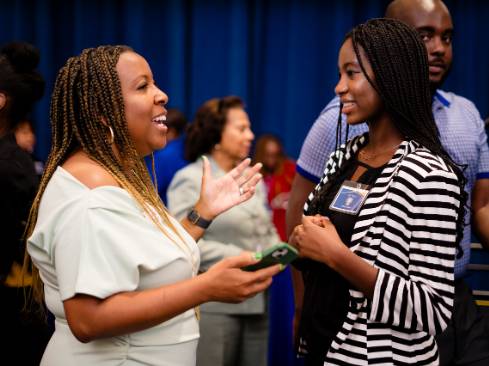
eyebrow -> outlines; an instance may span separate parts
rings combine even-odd
[[[148,75],[144,74],[143,74],[135,77],[131,82],[131,84],[135,86],[142,80],[146,81],[147,82],[151,79]]]
[[[353,66],[358,67],[360,66],[358,62],[354,61],[349,61],[340,66],[340,68],[345,68],[349,66]]]
[[[419,32],[422,31],[426,31],[434,33],[435,32],[435,28],[431,26],[421,26],[423,27],[418,27],[415,29]],[[453,28],[448,28],[444,30],[443,31],[442,33],[453,33]]]

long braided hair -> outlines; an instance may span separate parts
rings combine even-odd
[[[457,214],[457,232],[458,258],[463,254],[460,244],[465,224],[465,206],[467,199],[467,194],[464,189],[466,181],[460,166],[454,162],[441,144],[438,130],[432,112],[432,95],[430,90],[428,60],[426,48],[416,31],[404,23],[394,19],[380,18],[371,20],[357,26],[345,36],[345,40],[351,39],[355,53],[362,71],[368,81],[379,95],[394,125],[405,139],[416,141],[443,159],[446,164],[451,167],[457,176],[460,189],[461,199]],[[367,73],[360,49],[362,49],[373,71],[374,81]],[[341,137],[341,106],[340,109],[337,130],[336,147],[338,151]],[[340,168],[334,175],[342,173]]]
[[[52,128],[52,145],[36,197],[30,212],[26,232],[26,239],[32,234],[36,223],[41,199],[48,184],[56,169],[77,149],[81,149],[91,158],[107,170],[123,189],[127,190],[137,202],[146,214],[163,233],[167,234],[166,225],[180,237],[170,220],[169,215],[152,184],[147,168],[143,160],[138,154],[130,137],[125,117],[124,105],[119,78],[115,67],[122,52],[133,52],[131,48],[124,46],[101,46],[96,48],[85,49],[79,56],[71,57],[59,71],[52,96],[50,111],[50,117]],[[24,265],[24,273],[31,271],[33,276],[32,298],[42,306],[43,290],[38,271],[32,263],[26,250]],[[113,152],[113,144],[118,149],[119,157]],[[109,127],[113,128],[113,142],[110,136]]]

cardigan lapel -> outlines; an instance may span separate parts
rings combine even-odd
[[[386,200],[389,194],[389,190],[397,173],[403,159],[409,154],[416,150],[420,145],[416,142],[412,140],[409,141],[405,140],[400,145],[382,172],[369,193],[358,215],[353,231],[350,250],[357,252],[365,259],[373,263],[377,255],[381,234],[384,229],[386,217],[382,212]],[[329,179],[342,165],[346,163],[355,155],[357,151],[368,143],[368,133],[357,136],[352,139],[331,155],[326,165],[325,172],[319,183],[309,197],[304,207],[305,214],[314,195],[326,185],[329,184]],[[371,238],[379,238],[375,241]]]
[[[350,249],[359,254],[365,259],[373,263],[377,255],[387,218],[386,211],[389,211],[389,206],[385,206],[389,195],[391,186],[396,184],[395,179],[402,162],[405,157],[416,149],[419,145],[413,141],[403,141],[383,170],[370,191],[365,202],[360,211],[354,227],[351,241],[352,245]]]

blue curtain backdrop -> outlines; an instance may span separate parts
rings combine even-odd
[[[158,83],[170,97],[170,106],[180,108],[191,118],[197,107],[208,98],[232,94],[241,96],[247,103],[254,129],[257,134],[268,132],[280,135],[290,156],[296,158],[308,130],[323,106],[330,100],[337,77],[336,58],[343,35],[353,26],[369,18],[381,16],[389,0],[352,1],[246,0],[209,1],[189,0],[150,1],[136,0],[113,1],[93,0],[59,1],[55,0],[11,0],[0,2],[0,44],[14,39],[32,42],[42,50],[41,71],[48,81],[48,91],[35,112],[38,137],[37,153],[43,159],[50,149],[50,136],[48,116],[50,93],[58,70],[69,56],[77,54],[84,48],[105,44],[128,44],[149,60]],[[489,2],[481,0],[446,1],[452,13],[456,30],[454,44],[454,67],[445,87],[473,100],[484,118],[489,115],[489,41],[487,35],[487,23],[489,19]]]
[[[138,0],[0,0],[0,44],[13,40],[25,40],[37,45],[42,53],[40,69],[48,84],[46,95],[36,109],[34,117],[37,127],[38,142],[35,153],[44,160],[50,150],[49,99],[57,72],[69,57],[80,53],[82,49],[103,44],[127,44],[147,58],[159,85],[170,97],[169,106],[179,108],[192,118],[197,107],[209,98],[232,94],[240,96],[246,101],[256,135],[267,132],[281,136],[290,157],[297,158],[303,141],[311,125],[324,106],[334,96],[333,89],[337,79],[337,53],[345,33],[355,25],[370,18],[382,16],[389,0],[301,0],[229,0],[225,1],[173,0],[164,1]],[[465,96],[475,103],[484,118],[489,116],[489,45],[487,26],[489,19],[489,0],[452,0],[446,2],[451,12],[455,26],[454,49],[454,66],[444,88]],[[296,366],[289,346],[284,349],[283,343],[271,343],[271,365]],[[292,303],[283,304],[282,314],[275,314],[286,322],[292,311]]]

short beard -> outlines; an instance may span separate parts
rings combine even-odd
[[[432,96],[434,96],[438,88],[439,89],[441,87],[449,75],[451,70],[452,65],[450,64],[446,70],[446,71],[442,78],[439,82],[430,82],[430,88]]]

